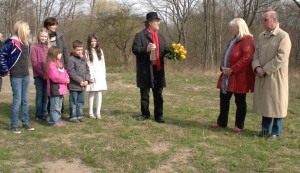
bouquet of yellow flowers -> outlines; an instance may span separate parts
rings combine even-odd
[[[184,47],[184,46],[179,43],[175,44],[177,43],[173,43],[169,46],[168,51],[169,51],[166,55],[165,57],[168,59],[176,61],[181,61],[187,58],[186,57],[187,52]]]

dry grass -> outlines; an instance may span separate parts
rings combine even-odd
[[[30,107],[31,123],[37,131],[32,132],[22,131],[21,135],[12,134],[9,128],[9,113],[11,102],[11,90],[8,78],[4,78],[0,104],[0,172],[6,173],[11,172],[62,172],[66,173],[85,172],[196,172],[298,172],[300,168],[300,140],[299,136],[300,128],[300,93],[299,89],[300,85],[299,75],[291,75],[290,80],[290,96],[289,115],[284,121],[283,134],[280,140],[271,143],[261,138],[257,138],[255,134],[260,128],[260,116],[251,113],[252,99],[252,94],[248,94],[248,112],[245,125],[247,129],[241,134],[232,134],[230,129],[220,130],[210,129],[209,125],[215,122],[218,114],[218,91],[215,87],[218,76],[217,72],[205,72],[184,70],[175,72],[175,70],[167,69],[167,86],[164,90],[164,113],[167,124],[157,124],[152,120],[141,122],[134,120],[139,114],[139,91],[135,85],[135,74],[133,70],[121,68],[108,68],[108,84],[109,90],[103,93],[103,120],[97,121],[85,118],[86,122],[79,124],[68,123],[67,128],[52,128],[47,124],[39,123],[33,120],[34,110],[34,101],[35,93],[32,78],[30,89]],[[233,104],[230,112],[229,127],[233,127],[235,109]],[[65,96],[65,107],[68,108],[68,96]],[[86,98],[85,111],[87,110],[87,100]],[[151,113],[153,108],[151,101]]]

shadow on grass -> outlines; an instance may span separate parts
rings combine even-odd
[[[1,129],[10,129],[10,115],[11,103],[2,103],[4,102],[0,103],[0,115],[2,120],[0,122]],[[47,126],[49,125],[47,121],[36,121],[35,118],[35,106],[31,106],[33,105],[29,106],[29,110],[28,115],[29,113],[29,123],[31,124],[33,121],[41,125]],[[21,115],[21,108],[18,116],[19,122],[18,120],[19,126],[20,128],[22,124]]]
[[[229,132],[233,134],[240,135],[248,137],[256,137],[256,135],[257,131],[254,130],[250,130],[245,128],[242,132],[238,133],[236,133],[232,132],[232,128],[226,127],[228,128],[211,128],[211,122],[199,119],[200,120],[191,120],[179,119],[175,117],[167,117],[166,120],[166,124],[169,124],[178,126],[184,128],[199,128],[208,130],[212,132],[219,133]]]
[[[137,112],[132,112],[120,110],[110,110],[106,109],[104,110],[103,111],[104,115],[111,116],[116,116],[114,117],[123,116],[130,116],[134,118],[136,118],[141,115]]]
[[[170,115],[170,117],[166,117],[165,116],[166,124],[170,124],[185,128],[195,128],[200,127],[198,128],[203,128],[207,129],[210,128],[210,124],[208,124],[208,122],[196,120],[191,120],[179,119],[175,117],[171,117]]]

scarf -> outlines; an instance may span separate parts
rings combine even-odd
[[[229,55],[232,47],[236,41],[237,39],[237,37],[234,37],[230,42],[228,46],[227,46],[225,50],[224,61],[224,67],[228,68],[230,65],[229,63],[230,57]],[[221,88],[222,86],[221,90],[222,88],[222,93],[225,94],[227,93],[229,78],[231,76],[223,75],[222,76],[222,84]]]
[[[156,52],[156,59],[153,63],[155,66],[156,64],[156,69],[159,70],[160,70],[161,66],[160,68],[160,48],[158,36],[158,32],[157,31],[153,31],[149,26],[147,29],[150,33],[151,34],[153,43],[156,45],[155,54]]]
[[[49,38],[56,37],[56,32],[49,32]]]

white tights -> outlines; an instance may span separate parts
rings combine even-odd
[[[100,115],[101,106],[102,102],[102,92],[100,91],[90,91],[89,94],[89,114],[92,115],[93,115],[93,107],[94,97],[96,94],[96,100],[97,98],[96,103],[97,103],[96,108],[96,115]]]

